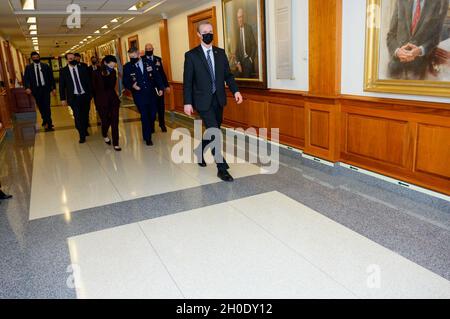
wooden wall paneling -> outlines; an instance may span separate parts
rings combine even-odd
[[[381,161],[404,168],[407,164],[408,150],[412,144],[410,144],[411,136],[410,127],[407,121],[396,120],[378,117],[368,116],[350,113],[346,115],[347,120],[345,129],[347,138],[345,152]]]
[[[415,161],[415,171],[426,174],[430,174],[449,179],[449,190],[450,188],[450,127],[422,124],[418,124],[417,149],[417,155]]]
[[[309,1],[309,94],[320,96],[337,96],[340,94],[341,72],[341,49],[342,27],[342,0],[322,0],[318,1]]]
[[[169,40],[168,23],[168,19],[162,19],[159,24],[160,43],[161,51],[161,56],[163,63],[164,68],[168,81],[171,82],[172,80],[172,73],[171,60]],[[172,92],[168,96],[167,93],[165,99],[166,107],[170,110],[175,110],[175,100],[174,93]]]
[[[304,106],[301,107],[285,104],[271,102],[268,107],[269,128],[280,128],[280,139],[289,145],[303,148],[305,145],[305,110]]]
[[[14,65],[12,56],[10,46],[8,41],[3,41],[3,43],[5,54],[5,63],[7,72],[9,75],[9,87],[14,89],[16,77]]]
[[[340,111],[340,103],[333,100],[306,100],[305,105],[306,130],[305,139],[305,153],[325,159],[334,162],[339,161],[340,139],[339,125]]]
[[[13,127],[12,122],[11,113],[12,115],[12,110],[11,95],[10,86],[8,80],[5,58],[2,48],[0,46],[0,67],[1,79],[3,80],[4,88],[0,88],[0,120],[2,121],[4,130],[9,129]]]
[[[441,108],[433,109],[428,106],[420,109],[418,106],[396,105],[395,101],[382,101],[383,104],[373,100],[369,101],[364,99],[359,101],[342,99],[342,126],[341,161],[372,171],[450,195],[450,112]]]

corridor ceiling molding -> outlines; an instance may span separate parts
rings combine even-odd
[[[171,17],[193,8],[211,2],[207,0],[148,0],[144,1],[130,0],[8,0],[0,2],[0,29],[4,38],[10,42],[23,53],[27,55],[37,49],[43,57],[51,56],[56,57],[70,51],[82,51],[135,31],[159,21],[164,17]],[[76,4],[81,9],[80,20],[80,28],[70,28],[67,24],[67,18],[74,11],[67,13],[67,7]]]

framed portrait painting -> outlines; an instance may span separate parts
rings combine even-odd
[[[450,96],[450,0],[367,0],[366,35],[365,74],[365,91],[437,96]]]
[[[138,35],[135,35],[128,38],[128,49],[133,48],[133,47],[139,49],[140,49],[139,46],[139,42]]]
[[[239,85],[243,87],[262,88],[267,88],[266,57],[265,18],[265,0],[222,0],[223,12],[224,47],[227,54],[232,72],[234,74]]]

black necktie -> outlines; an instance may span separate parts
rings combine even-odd
[[[36,65],[36,69],[37,81],[38,87],[42,87],[42,83],[39,69],[39,65],[37,63]]]
[[[80,84],[78,76],[76,71],[74,67],[73,69],[72,69],[75,81],[76,87],[79,95],[80,94],[82,93],[81,84]]]

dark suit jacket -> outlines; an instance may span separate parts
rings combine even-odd
[[[112,108],[120,106],[120,100],[117,94],[115,89],[117,81],[117,75],[115,69],[108,75],[102,73],[102,68],[96,68],[98,69],[92,72],[92,78],[93,88],[96,93],[94,98],[96,106],[105,109]]]
[[[395,9],[391,20],[390,27],[387,37],[387,43],[389,51],[393,59],[390,66],[391,73],[399,72],[399,68],[405,67],[422,72],[426,70],[431,55],[433,51],[438,45],[440,41],[440,37],[449,6],[449,0],[426,0],[415,33],[411,34],[411,28],[413,17],[413,12],[414,0],[397,0],[395,4]],[[394,56],[397,49],[409,42],[418,46],[423,46],[425,50],[425,57],[418,57],[415,61],[408,63],[402,63]]]
[[[184,105],[191,104],[197,111],[205,111],[210,108],[212,100],[212,86],[211,77],[207,60],[204,53],[202,46],[200,45],[185,54],[184,73]],[[227,103],[227,99],[225,89],[225,82],[229,87],[233,94],[239,91],[233,75],[230,70],[228,59],[224,50],[220,48],[213,47],[214,60],[215,66],[216,92],[220,105],[224,107]]]
[[[143,65],[144,73],[141,73],[141,71],[136,65],[129,62],[124,66],[123,75],[123,83],[124,87],[132,92],[134,101],[136,105],[144,105],[150,103],[150,99],[157,96],[156,94],[155,87],[159,90],[164,90],[164,85],[161,78],[159,74],[156,70],[155,65],[150,60],[146,59],[142,59]],[[133,84],[136,82],[141,89],[142,90],[137,91],[133,88]]]
[[[163,66],[162,59],[163,58],[153,55],[153,60],[152,62],[154,63],[156,70],[159,74],[163,83],[165,88],[169,87],[170,86]],[[146,56],[141,57],[144,59],[151,60]]]
[[[71,67],[67,66],[61,69],[60,74],[59,84],[60,94],[60,98],[62,101],[67,100],[69,105],[73,103],[75,96],[74,92],[75,88],[72,77],[71,72],[69,69]],[[92,88],[91,86],[92,82],[89,76],[89,72],[87,67],[83,65],[79,65],[77,66],[79,73],[79,79],[84,90],[87,95],[91,96]]]
[[[253,32],[253,28],[248,24],[244,24],[245,50],[249,58],[251,58],[254,63],[257,55],[257,43]],[[245,57],[244,51],[244,47],[241,40],[240,29],[238,27],[236,35],[237,35],[236,54],[237,62],[242,63]]]
[[[24,87],[27,89],[31,89],[34,95],[37,88],[37,84],[35,70],[35,63],[26,66],[23,79],[24,83]],[[40,63],[45,83],[45,88],[47,88],[49,93],[56,88],[55,80],[54,79],[53,72],[49,65],[44,63]]]

